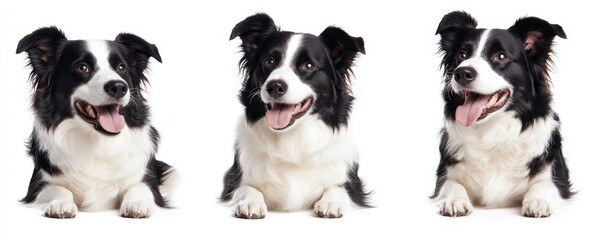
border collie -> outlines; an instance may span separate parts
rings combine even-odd
[[[445,120],[440,147],[440,163],[437,170],[437,180],[433,197],[440,205],[440,214],[451,217],[469,215],[473,210],[473,205],[489,208],[522,206],[522,215],[529,217],[546,217],[551,215],[554,208],[572,196],[571,185],[568,172],[561,148],[560,122],[558,116],[551,108],[552,98],[548,73],[551,62],[552,43],[555,36],[567,38],[562,28],[535,17],[519,18],[510,29],[486,29],[476,28],[477,22],[468,13],[456,11],[444,16],[436,31],[441,37],[439,44],[443,57],[441,65],[444,69],[445,87],[442,94],[445,101]]]
[[[319,36],[303,33],[296,33],[280,30],[268,15],[260,13],[249,17],[236,25],[231,34],[230,40],[239,36],[242,41],[241,48],[244,55],[239,64],[245,76],[239,97],[245,108],[245,117],[239,122],[233,165],[225,175],[221,201],[235,203],[235,217],[252,219],[264,218],[268,210],[292,211],[313,207],[316,216],[327,218],[338,218],[355,203],[360,206],[367,206],[368,195],[358,174],[358,153],[348,129],[347,124],[353,100],[350,91],[349,77],[353,63],[358,53],[364,53],[363,38],[350,36],[340,28],[328,27]]]
[[[32,68],[30,78],[33,88],[32,107],[35,114],[34,127],[28,143],[28,152],[34,161],[34,168],[27,195],[20,201],[42,205],[46,216],[53,218],[74,218],[79,209],[88,211],[119,208],[122,217],[139,218],[149,217],[157,206],[167,207],[166,197],[171,193],[177,176],[174,169],[165,163],[155,159],[160,134],[149,123],[149,108],[141,93],[143,84],[148,83],[144,73],[148,65],[148,59],[152,57],[161,62],[158,48],[137,36],[126,33],[119,34],[114,41],[98,40],[68,40],[57,27],[47,27],[36,30],[19,41],[16,53],[27,52],[29,64]]]

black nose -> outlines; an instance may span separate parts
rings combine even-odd
[[[477,73],[475,69],[471,67],[460,67],[455,70],[454,75],[455,81],[461,85],[467,85],[477,78]]]
[[[286,93],[288,88],[286,83],[282,80],[273,80],[269,82],[268,81],[266,88],[267,93],[272,97],[274,98],[278,98],[282,96]]]
[[[113,97],[113,98],[118,99],[122,98],[126,93],[128,88],[126,83],[124,81],[116,80],[111,80],[105,84],[104,88],[107,94],[108,94]]]

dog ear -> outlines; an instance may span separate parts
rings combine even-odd
[[[259,48],[263,41],[263,34],[272,31],[279,31],[271,17],[264,13],[258,13],[247,18],[235,25],[232,31],[230,36],[230,40],[232,40],[239,36],[242,41],[242,49],[245,55],[249,55],[253,52]]]
[[[469,14],[465,12],[461,11],[455,11],[445,15],[442,19],[437,28],[435,35],[440,34],[441,38],[439,43],[439,47],[440,51],[449,52],[456,48],[454,45],[457,41],[463,34],[466,30],[473,29],[477,28],[477,21]]]
[[[131,63],[140,73],[144,71],[148,66],[148,61],[150,57],[152,57],[161,63],[162,61],[157,46],[149,43],[140,37],[133,34],[127,33],[121,33],[115,38],[115,42],[119,43],[126,47],[129,51],[131,57],[132,63]]]
[[[556,24],[551,24],[542,19],[534,17],[525,17],[517,20],[513,26],[508,29],[511,32],[518,38],[523,41],[523,46],[528,55],[533,59],[539,59],[543,61],[547,59],[548,55],[551,51],[552,42],[555,36],[558,36],[566,40],[567,37],[561,26]]]
[[[337,74],[348,83],[349,79],[348,78],[355,59],[359,53],[365,54],[364,41],[362,37],[353,37],[349,35],[343,30],[337,27],[331,26],[325,29],[319,36],[323,43],[328,49]]]
[[[55,63],[57,49],[63,42],[67,41],[67,39],[63,32],[55,26],[41,28],[25,36],[19,42],[16,51],[17,54],[24,52],[28,53],[29,64],[33,69],[31,74],[31,78],[35,87],[39,84],[40,78],[49,70],[49,66]]]
[[[477,27],[477,21],[469,14],[463,11],[455,11],[445,15],[439,24],[435,34],[442,34],[448,31],[461,31],[465,29],[473,29]]]

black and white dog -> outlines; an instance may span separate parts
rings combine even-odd
[[[339,218],[354,203],[367,207],[367,195],[358,176],[358,153],[349,133],[347,125],[353,99],[350,93],[349,77],[353,63],[358,53],[364,53],[364,39],[350,36],[340,28],[328,27],[319,36],[303,33],[296,33],[280,30],[267,14],[255,14],[237,24],[231,33],[230,40],[240,36],[242,43],[243,57],[239,63],[246,77],[239,95],[246,114],[239,124],[233,165],[226,174],[221,201],[236,203],[235,216],[242,218],[264,218],[268,209],[288,211],[313,207],[318,217]]]
[[[29,64],[32,68],[31,81],[34,89],[32,105],[35,115],[35,123],[28,145],[29,153],[34,161],[34,168],[27,194],[21,202],[43,205],[46,217],[56,218],[74,218],[79,209],[88,211],[119,208],[122,217],[141,218],[150,216],[157,206],[163,207],[167,206],[166,196],[170,194],[178,177],[172,167],[155,159],[160,134],[149,123],[149,108],[141,93],[143,84],[147,82],[144,72],[148,65],[148,59],[152,57],[161,62],[158,49],[141,38],[127,33],[120,33],[114,41],[98,40],[68,40],[62,32],[55,27],[40,28],[19,41],[16,53],[27,52]]]
[[[443,91],[445,122],[440,145],[441,160],[437,170],[437,181],[433,197],[440,203],[440,214],[447,216],[462,216],[471,213],[474,205],[490,208],[522,205],[522,215],[530,217],[545,217],[551,215],[554,208],[572,195],[568,172],[561,148],[560,122],[556,113],[551,110],[552,98],[548,73],[551,62],[552,43],[555,36],[567,38],[562,28],[535,17],[520,18],[510,29],[476,29],[477,22],[468,13],[456,11],[444,16],[435,34],[441,34],[440,47],[443,58],[441,65],[444,69],[446,86]]]

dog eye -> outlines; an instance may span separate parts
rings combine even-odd
[[[117,71],[119,71],[121,73],[126,73],[127,71],[127,67],[123,64],[122,63],[117,66]]]
[[[506,62],[508,60],[508,56],[503,52],[498,52],[494,57],[494,61],[501,63]]]
[[[308,72],[310,72],[315,71],[316,67],[312,63],[308,62],[306,63],[304,63],[301,67],[302,70]]]
[[[457,56],[457,59],[460,61],[466,60],[467,58],[468,57],[466,52],[465,51],[461,51]]]
[[[76,71],[77,72],[81,74],[89,73],[90,71],[90,67],[85,63],[80,63],[82,64],[78,64],[75,69]]]
[[[263,63],[264,65],[264,67],[271,69],[275,67],[276,66],[276,62],[274,58],[272,57],[268,57],[266,58],[265,58]]]

